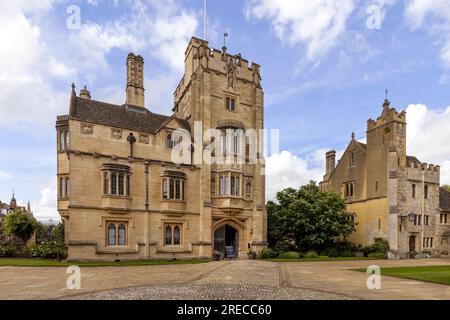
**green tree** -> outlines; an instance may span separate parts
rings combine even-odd
[[[4,217],[3,223],[3,227],[4,233],[8,235],[12,235],[20,239],[26,243],[30,239],[34,232],[36,227],[36,220],[28,215],[20,209],[16,209]]]
[[[53,231],[52,229],[53,235],[53,241],[60,245],[64,245],[65,238],[64,224],[63,222],[60,222],[58,225],[54,226]]]
[[[36,241],[38,244],[52,242],[58,245],[64,245],[64,225],[61,221],[58,225],[48,224],[44,224],[40,222],[36,222]]]
[[[276,198],[279,203],[269,202],[266,207],[268,214],[268,243],[272,246],[280,242],[293,240],[297,245],[298,249],[304,250],[313,249],[318,250],[334,244],[343,240],[355,230],[354,222],[346,211],[346,206],[344,201],[338,194],[330,192],[321,192],[319,188],[315,182],[311,181],[310,183],[297,189],[291,188],[286,189],[277,193]]]
[[[446,184],[445,184],[441,186],[443,187],[442,188],[447,191],[450,192],[450,185]]]

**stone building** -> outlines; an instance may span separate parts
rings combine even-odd
[[[320,186],[323,191],[333,191],[343,195],[347,204],[347,208],[357,223],[355,231],[348,240],[361,245],[368,245],[373,243],[374,238],[379,237],[389,240],[390,245],[389,258],[405,258],[414,252],[431,251],[435,256],[448,255],[450,235],[450,222],[447,218],[450,206],[447,192],[440,188],[440,166],[420,162],[416,157],[406,155],[406,111],[397,112],[395,108],[390,108],[390,102],[385,99],[381,116],[374,120],[368,119],[366,143],[357,142],[353,133],[352,138],[341,159],[336,163],[336,152],[332,150],[326,153],[326,172]]]
[[[213,163],[202,161],[207,152],[214,158],[223,149],[215,147],[217,142],[234,142],[233,147],[240,150],[245,146],[246,161],[252,145],[247,136],[237,142],[238,132],[263,128],[263,95],[259,64],[250,63],[239,55],[228,54],[225,46],[221,51],[209,47],[207,42],[193,37],[185,52],[185,73],[174,92],[173,115],[167,116],[155,113],[145,107],[144,58],[129,53],[126,64],[127,71],[126,100],[122,106],[93,100],[86,87],[77,95],[73,86],[68,115],[57,116],[56,124],[58,149],[57,154],[58,210],[64,222],[70,260],[163,259],[197,257],[211,257],[214,251],[224,252],[224,246],[233,246],[239,256],[245,255],[249,249],[259,251],[266,246],[265,180],[263,175],[264,161],[262,150],[257,153],[257,162],[239,163],[234,155],[229,163]],[[202,134],[209,129],[215,129],[220,135],[218,140]],[[182,154],[187,161],[179,162],[173,160],[174,150]],[[179,135],[183,131],[187,136]],[[187,144],[187,149],[180,147]]]

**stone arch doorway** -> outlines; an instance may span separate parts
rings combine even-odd
[[[411,235],[409,239],[409,250],[410,254],[414,253],[416,250],[416,237],[415,235]]]
[[[232,226],[228,224],[225,224],[215,229],[214,234],[214,251],[221,252],[225,257],[225,246],[233,246],[235,251],[236,257],[238,257],[239,251],[239,233],[237,229]]]

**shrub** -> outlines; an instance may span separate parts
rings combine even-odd
[[[342,241],[326,248],[320,252],[323,256],[324,255],[331,257],[351,257],[355,256],[357,251],[361,250],[361,246],[358,246],[348,241]]]
[[[17,253],[17,249],[14,245],[6,243],[0,243],[0,257],[14,257]]]
[[[302,252],[298,252],[299,258],[305,258],[305,254]]]
[[[269,259],[278,257],[279,253],[276,251],[269,248],[265,249],[262,249],[260,253],[260,257],[263,259]]]
[[[369,258],[382,259],[387,259],[387,254],[382,252],[373,252],[369,254],[368,255]]]
[[[369,256],[372,253],[382,253],[386,254],[390,248],[389,243],[388,241],[382,238],[375,238],[373,244],[365,247],[363,249],[365,256]]]
[[[63,247],[55,244],[56,243],[43,243],[41,244],[32,246],[27,249],[27,253],[30,257],[35,258],[44,258],[55,259],[60,258],[58,259],[63,259],[67,257],[67,252],[66,248]]]
[[[318,258],[319,257],[317,253],[314,251],[311,250],[305,253],[305,258],[311,259],[316,258]]]
[[[278,257],[280,258],[287,259],[296,259],[300,258],[299,253],[291,251],[287,252],[284,252],[280,253]]]
[[[276,243],[276,244],[273,248],[273,250],[280,252],[286,252],[298,250],[295,244],[295,241],[294,243],[287,241],[280,241]]]

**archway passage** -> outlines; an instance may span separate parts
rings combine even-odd
[[[236,257],[238,256],[239,242],[238,235],[238,231],[234,228],[229,225],[225,224],[215,230],[214,235],[214,251],[221,252],[226,258],[226,253],[225,246],[233,246],[235,253]]]
[[[409,252],[411,253],[416,251],[416,237],[414,236],[410,236],[409,241]]]

